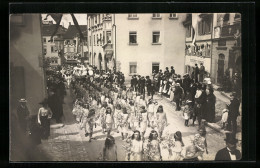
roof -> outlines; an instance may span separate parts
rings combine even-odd
[[[56,24],[43,24],[42,27],[42,35],[45,36],[51,36],[55,30],[56,28]],[[60,25],[59,26],[58,30],[56,34],[64,34],[66,32],[66,28],[65,28]]]
[[[69,25],[67,32],[65,33],[63,37],[65,38],[63,39],[71,39],[75,37],[78,33],[78,31],[75,25]],[[87,29],[87,25],[79,25],[80,28],[82,32],[86,31]]]

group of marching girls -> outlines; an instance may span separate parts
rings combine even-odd
[[[77,96],[74,105],[72,112],[76,120],[79,124],[81,129],[85,128],[85,137],[89,136],[89,142],[93,137],[93,127],[99,126],[104,134],[110,135],[111,131],[114,130],[118,133],[121,133],[122,139],[123,140],[127,139],[131,132],[138,130],[141,134],[141,139],[144,140],[144,136],[148,127],[150,127],[157,130],[159,140],[161,139],[164,129],[167,125],[167,118],[162,106],[152,99],[149,99],[148,102],[144,99],[144,96],[137,93],[130,88],[130,89],[116,87],[109,90],[108,93],[95,91],[96,93],[89,94],[91,91],[84,89],[86,94],[86,95]]]

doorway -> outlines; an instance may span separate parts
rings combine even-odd
[[[152,63],[152,74],[153,72],[158,73],[159,71],[159,63]]]
[[[224,83],[223,82],[224,72],[224,67],[225,55],[223,54],[219,54],[218,65],[218,69],[217,73],[218,71],[217,75],[218,74],[217,78],[217,82],[220,84]]]

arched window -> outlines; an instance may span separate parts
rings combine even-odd
[[[223,54],[219,54],[219,60],[225,60],[225,55]]]

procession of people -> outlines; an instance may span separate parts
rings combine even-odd
[[[215,111],[216,97],[214,94],[214,89],[204,73],[205,69],[201,63],[200,69],[196,66],[193,74],[184,74],[183,77],[175,72],[173,65],[170,70],[167,66],[165,71],[153,72],[152,78],[149,76],[133,75],[129,87],[125,84],[125,77],[123,73],[115,70],[98,70],[95,66],[78,64],[77,66],[67,65],[57,68],[50,69],[46,72],[47,80],[48,97],[41,102],[42,107],[38,110],[37,121],[41,128],[41,139],[47,139],[50,135],[50,121],[52,117],[56,123],[62,123],[64,98],[68,89],[74,99],[72,113],[78,126],[79,130],[84,130],[85,135],[90,143],[96,139],[93,130],[98,127],[106,137],[102,154],[102,160],[107,161],[117,161],[117,147],[115,139],[111,133],[120,133],[122,139],[127,145],[123,146],[126,152],[125,161],[162,161],[162,148],[168,150],[168,159],[177,161],[181,160],[192,161],[203,160],[203,154],[208,152],[207,147],[205,122],[215,122]],[[184,124],[186,127],[195,126],[196,121],[198,124],[198,133],[194,132],[194,137],[190,146],[185,146],[182,140],[182,134],[180,129],[170,134],[165,133],[165,129],[172,124],[167,119],[167,113],[164,109],[163,105],[158,103],[154,98],[154,94],[166,98],[176,106],[175,111],[182,111]],[[228,131],[228,138],[227,142],[235,143],[237,127],[236,119],[239,114],[238,110],[240,103],[233,92],[231,102],[227,106],[228,115],[225,121],[225,127]],[[25,99],[20,99],[21,106],[18,110],[20,121],[26,124],[26,117],[28,109],[24,108]],[[25,125],[21,124],[21,128],[25,131]],[[216,159],[223,159],[217,154]],[[144,136],[149,133],[149,137]]]

